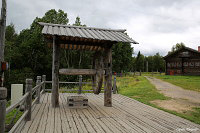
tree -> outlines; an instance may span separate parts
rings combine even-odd
[[[44,16],[43,16],[41,20],[42,20],[42,22],[50,23],[57,24],[68,24],[69,20],[67,17],[67,13],[66,13],[62,10],[59,9],[57,12],[55,9],[50,9],[52,10],[47,11]]]
[[[36,22],[43,22],[59,24],[68,24],[68,22],[67,13],[61,10],[56,11],[55,9],[50,9],[52,10],[47,11],[43,17],[41,18],[36,17],[31,25],[29,29],[23,29],[18,36],[15,32],[14,26],[13,24],[9,25],[6,29],[6,60],[9,60],[10,64],[10,71],[6,72],[5,75],[6,76],[10,78],[6,82],[8,86],[6,87],[10,89],[10,83],[24,83],[25,79],[28,78],[34,78],[38,75],[45,74],[47,75],[47,80],[51,80],[51,67],[52,53],[50,48],[48,48],[46,42],[45,42],[41,33],[42,27]]]
[[[133,48],[132,48],[130,43],[122,43],[120,42],[113,46],[112,50],[113,64],[113,71],[118,72],[118,73],[122,71],[126,72],[130,71],[132,67],[132,62],[131,64],[132,60]]]
[[[144,64],[145,66],[144,61],[144,55],[141,54],[140,51],[139,51],[136,58],[136,70],[138,71],[142,70],[140,71],[144,71]]]
[[[85,23],[83,26],[81,23],[80,18],[81,17],[77,16],[74,24],[72,25],[77,26],[82,26],[86,27]]]
[[[164,64],[164,60],[162,56],[161,57],[159,53],[155,53],[157,54],[153,56],[154,67],[153,67],[155,72],[156,70],[157,72],[160,71],[164,71],[165,65]]]
[[[174,52],[177,50],[183,48],[181,47],[185,47],[185,44],[181,42],[182,43],[177,43],[177,44],[172,46],[171,51],[167,52],[169,53]]]

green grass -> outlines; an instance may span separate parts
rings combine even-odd
[[[167,100],[171,98],[167,97],[166,97],[162,94],[157,91],[157,90],[145,77],[141,76],[136,76],[134,77],[117,77],[117,86],[120,94],[124,95],[137,100],[141,102],[151,106],[159,109],[170,113],[178,116],[189,120],[198,124],[200,124],[200,108],[194,108],[193,111],[188,111],[184,113],[178,113],[178,112],[162,108],[157,105],[151,103],[151,101],[156,100]]]
[[[117,83],[118,89],[120,94],[130,97],[147,104],[150,104],[150,101],[157,100],[164,100],[169,99],[163,95],[164,94],[159,93],[153,85],[149,83],[149,82],[145,77],[141,76],[136,76],[134,77],[117,77]]]
[[[200,76],[180,76],[164,75],[157,76],[159,75],[155,76],[155,77],[165,81],[181,87],[184,89],[197,91],[200,92]]]
[[[23,112],[19,111],[16,109],[13,110],[9,113],[6,115],[6,122],[5,120],[6,124],[10,124],[11,121],[17,111],[18,111],[18,112],[15,119],[14,118],[14,123],[16,123],[18,119],[22,116]],[[11,103],[9,100],[6,105],[8,108],[11,104]]]

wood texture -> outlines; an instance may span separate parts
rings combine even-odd
[[[6,20],[7,4],[7,0],[2,0],[1,14],[0,23],[0,62],[3,62],[4,60],[4,54],[5,42],[5,38],[6,24]],[[0,82],[0,86],[2,86],[3,88],[4,84],[4,72],[2,71],[0,71],[0,80],[1,78]]]
[[[0,133],[4,133],[5,131],[5,124],[6,110],[6,106],[7,100],[6,102],[7,94],[7,88],[3,87],[0,87]]]
[[[53,40],[53,55],[52,70],[52,99],[51,97],[52,103],[52,107],[54,107],[54,108],[59,106],[59,91],[58,93],[59,89],[59,47],[56,43],[56,38],[54,35]]]
[[[101,91],[102,86],[103,82],[103,76],[104,72],[103,67],[104,69],[103,61],[103,57],[101,52],[95,52],[93,56],[93,65],[92,63],[93,69],[97,70],[97,73],[96,74],[92,76],[92,80],[93,86],[92,84],[94,94],[99,94]]]
[[[117,94],[113,95],[113,107],[108,108],[104,106],[103,100],[104,94],[95,95],[91,93],[90,94],[86,93],[80,95],[87,97],[89,102],[89,107],[85,109],[72,109],[68,108],[67,104],[67,96],[74,96],[79,95],[74,93],[61,93],[59,97],[60,103],[60,108],[51,108],[51,93],[46,93],[41,96],[41,104],[36,104],[33,112],[32,113],[32,121],[27,121],[22,129],[21,133],[33,133],[37,132],[42,133],[79,133],[77,132],[86,133],[90,132],[93,133],[149,133],[171,133],[178,132],[178,129],[184,129],[188,128],[193,129],[198,129],[197,131],[198,133],[200,129],[200,125],[195,124],[189,121],[179,117],[157,109],[139,102],[130,98]]]
[[[114,75],[113,86],[113,94],[116,94],[117,92],[116,79],[116,75]]]
[[[112,50],[111,48],[107,48],[104,52],[105,57],[104,58],[105,67],[104,65],[105,73],[105,79],[104,94],[104,106],[109,107],[113,106],[112,105]]]
[[[26,100],[26,110],[28,110],[28,114],[27,114],[25,119],[26,121],[30,121],[31,120],[31,116],[32,102],[32,79],[26,79],[26,94],[28,91],[29,94]]]
[[[94,69],[60,69],[59,72],[59,74],[68,75],[94,75],[98,72]]]
[[[42,86],[43,93],[44,91],[45,93],[46,82],[45,84],[46,80],[46,75],[42,75],[42,82],[44,82]]]
[[[40,102],[40,95],[41,87],[38,87],[36,91],[37,98],[36,103],[37,104],[41,103]],[[37,76],[37,78],[36,85],[40,85],[41,83],[41,76]]]
[[[5,36],[6,22],[6,15],[7,5],[7,1],[6,0],[2,0],[1,16],[0,21],[0,62],[3,61],[4,61],[4,54],[5,40]]]
[[[82,75],[79,75],[79,87],[78,94],[81,94],[82,90]]]

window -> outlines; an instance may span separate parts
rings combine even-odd
[[[189,62],[189,66],[192,67],[194,67],[194,62]]]
[[[195,66],[198,67],[200,66],[200,62],[195,62]]]
[[[188,62],[184,62],[183,66],[188,66]]]

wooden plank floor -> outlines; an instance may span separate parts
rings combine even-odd
[[[69,109],[67,106],[67,97],[71,95],[76,95],[78,94],[60,93],[60,107],[55,109],[51,108],[51,93],[45,93],[41,98],[41,104],[37,104],[32,114],[32,120],[27,122],[26,123],[22,130],[22,133],[33,133],[37,132],[46,133],[65,133],[69,132],[76,133],[88,133],[86,132],[95,133],[95,132],[102,133],[156,133],[160,133],[189,132],[200,132],[200,125],[195,124],[189,121],[176,116],[154,108],[127,97],[117,94],[113,94],[113,107],[103,107],[103,94],[96,95],[92,94],[81,94],[87,96],[89,100],[89,107],[86,109]]]

